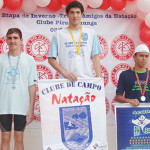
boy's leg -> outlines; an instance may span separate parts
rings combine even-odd
[[[14,115],[14,133],[15,147],[14,149],[17,150],[24,150],[24,145],[23,141],[24,131],[26,124],[26,116],[22,115]]]
[[[1,136],[1,150],[10,150],[10,145],[11,135],[12,121],[12,115],[11,114],[7,114],[5,115],[0,115],[0,122]]]

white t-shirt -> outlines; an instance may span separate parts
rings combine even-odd
[[[101,53],[102,52],[99,41],[98,40],[95,31],[92,29],[82,27],[82,31],[81,44],[80,53],[81,54],[77,55],[76,51],[72,38],[68,29],[67,28],[60,30],[57,31],[53,36],[50,49],[49,56],[49,57],[53,57],[57,58],[58,55],[58,60],[61,67],[63,68],[68,72],[74,72],[78,77],[83,78],[89,78],[94,77],[92,69],[92,65],[91,56],[94,56]],[[76,31],[72,31],[77,47],[78,47],[79,40],[80,30]],[[62,74],[61,76],[60,74],[60,78],[63,78]]]
[[[37,76],[35,61],[34,61],[33,57],[23,53],[21,53],[19,64],[16,74],[16,80],[15,84],[16,88],[14,90],[12,87],[12,81],[11,70],[13,75],[16,69],[17,59],[18,61],[18,57],[19,56],[15,57],[10,56],[11,64],[12,68],[10,68],[10,66],[8,58],[8,53],[3,53],[5,54],[0,55],[0,114],[17,114],[26,115],[29,108],[30,102],[29,96],[29,92],[28,87],[33,85],[36,84]]]

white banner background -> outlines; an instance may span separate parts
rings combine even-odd
[[[107,124],[109,125],[114,124],[114,108],[112,104],[115,100],[115,94],[117,81],[119,76],[120,72],[133,66],[133,61],[132,56],[134,51],[134,47],[140,43],[139,36],[139,26],[140,22],[135,15],[128,15],[123,11],[119,12],[113,11],[107,11],[96,9],[87,9],[84,16],[83,15],[82,24],[87,27],[92,28],[96,31],[103,51],[103,54],[100,55],[102,67],[102,73],[105,77],[105,91],[106,95],[107,117]],[[29,54],[33,56],[37,62],[38,78],[41,79],[53,79],[58,78],[58,75],[53,68],[49,65],[47,61],[47,57],[51,41],[53,34],[57,29],[67,27],[68,25],[68,20],[65,15],[65,11],[66,10],[62,9],[57,12],[51,12],[45,8],[39,8],[35,13],[29,14],[24,13],[22,10],[16,11],[11,11],[7,9],[0,9],[0,54],[8,50],[5,40],[5,36],[8,28],[14,27],[18,27],[22,30],[23,34],[23,44],[22,48],[24,52]],[[38,87],[37,89],[37,93],[35,109],[35,122],[30,127],[38,127],[40,118],[40,113],[38,97]]]
[[[87,130],[90,126],[88,120],[83,121],[83,128],[80,121],[80,117],[76,120],[72,118],[72,114],[77,114],[80,116],[78,111],[76,109],[73,113],[69,110],[68,113],[71,115],[68,115],[63,112],[64,118],[66,118],[66,121],[62,122],[60,120],[61,113],[59,112],[59,108],[64,107],[65,110],[70,108],[75,109],[74,106],[78,106],[78,110],[80,106],[86,107],[88,105],[90,106],[90,110],[89,114],[91,115],[92,130],[91,134],[93,134],[93,138],[91,143],[87,150],[91,150],[95,148],[99,145],[102,148],[98,148],[107,150],[106,126],[106,117],[105,102],[104,83],[102,78],[98,78],[96,79],[80,79],[76,82],[72,82],[72,83],[68,80],[63,79],[59,80],[40,80],[38,84],[39,88],[39,92],[41,113],[41,120],[44,150],[47,150],[49,146],[52,150],[60,149],[64,150],[67,148],[63,144],[61,139],[63,135],[61,133],[63,128],[66,133],[65,137],[66,141],[71,147],[74,147],[79,150],[86,149],[84,148],[88,143],[82,142],[75,147],[75,144],[71,145],[72,142],[68,142],[68,139],[76,133],[83,134],[80,132],[87,131],[83,135],[89,137],[85,141],[86,141],[90,138]],[[72,129],[66,130],[65,127],[66,127],[65,122],[69,122],[71,126],[76,124],[79,129]],[[53,97],[54,93],[56,95],[58,102]],[[76,100],[74,103],[75,97],[78,97],[79,104]],[[70,94],[72,95],[72,98],[68,98]],[[63,104],[64,98],[66,96],[66,100]],[[83,103],[80,102],[81,96]],[[88,114],[86,118],[89,118]],[[92,99],[93,95],[95,98]],[[60,88],[56,88],[56,86],[59,87]],[[65,107],[70,107],[66,109]],[[89,100],[86,98],[89,97]],[[86,128],[86,124],[88,125]]]

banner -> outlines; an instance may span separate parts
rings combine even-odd
[[[112,10],[107,11],[98,9],[87,9],[84,14],[82,18],[81,23],[84,27],[91,28],[95,30],[103,53],[99,55],[100,59],[101,67],[101,74],[105,77],[104,81],[105,91],[105,97],[107,120],[107,124],[111,125],[115,123],[115,114],[114,107],[113,103],[116,103],[115,98],[115,93],[118,80],[119,76],[121,72],[130,68],[133,67],[134,62],[132,57],[136,46],[141,43],[139,36],[139,28],[140,22],[134,14],[128,14],[124,11],[117,12]],[[59,75],[53,67],[48,64],[48,55],[51,44],[52,37],[55,32],[60,29],[68,27],[69,22],[65,12],[65,9],[63,8],[56,12],[52,12],[45,8],[38,8],[35,12],[31,13],[26,13],[22,10],[12,11],[6,8],[0,9],[0,55],[8,51],[8,47],[6,43],[6,38],[5,36],[8,29],[13,27],[17,27],[21,29],[23,33],[23,43],[20,48],[23,52],[28,54],[34,57],[37,66],[38,78],[39,80],[44,79],[59,79]],[[36,104],[35,104],[34,123],[39,123],[40,119],[39,94],[37,86]],[[93,68],[93,74],[95,75],[94,71],[93,66],[88,66]],[[35,129],[36,125],[32,123],[32,124]]]
[[[80,79],[75,82],[71,82],[65,79],[56,80],[58,79],[48,80],[40,80],[38,84],[39,88],[39,94],[41,114],[41,124],[42,130],[43,144],[44,150],[67,150],[65,149],[72,150],[84,150],[82,149],[90,150],[95,149],[104,150],[108,150],[107,146],[106,129],[106,113],[105,100],[104,87],[104,83],[102,78],[97,78],[93,79]]]
[[[139,150],[150,150],[150,104],[146,103],[145,104],[141,104],[137,107],[133,107],[129,104],[115,104],[116,119],[117,131],[117,150],[132,150],[130,149]]]

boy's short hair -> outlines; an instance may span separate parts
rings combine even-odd
[[[78,1],[73,1],[69,3],[66,8],[66,13],[68,14],[71,8],[79,8],[81,11],[82,14],[84,12],[84,8],[82,4],[83,3],[81,3]]]
[[[17,33],[19,36],[21,40],[22,38],[22,33],[20,29],[18,28],[10,28],[7,32],[6,36],[11,35],[9,34]]]

